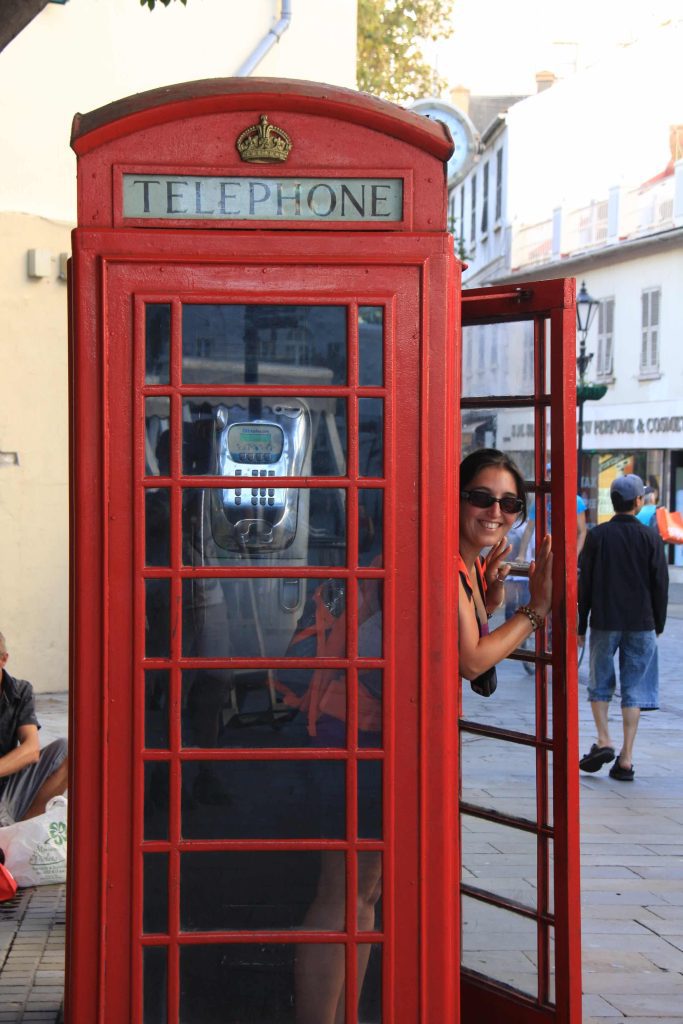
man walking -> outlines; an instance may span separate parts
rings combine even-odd
[[[597,741],[578,763],[581,770],[594,774],[606,763],[614,762],[609,775],[620,781],[632,781],[634,777],[632,754],[641,711],[658,708],[658,656],[656,638],[664,630],[668,597],[668,572],[663,544],[655,531],[642,525],[636,517],[644,503],[644,484],[639,476],[628,474],[615,478],[610,493],[615,514],[609,522],[598,525],[588,532],[582,556],[579,583],[579,641],[584,640],[590,614],[590,680],[588,694],[597,731]],[[608,710],[616,685],[614,656],[618,649],[624,744],[615,761],[615,749],[609,734]]]

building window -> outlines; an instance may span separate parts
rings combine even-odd
[[[476,211],[477,197],[477,188],[476,175],[473,175],[471,181],[471,212],[470,235],[470,241],[473,246],[476,240],[476,219],[477,215]]]
[[[488,231],[488,212],[489,190],[489,161],[484,163],[482,171],[483,178],[482,183],[482,204],[481,227],[481,231],[484,236]]]
[[[598,377],[607,378],[613,378],[613,344],[614,312],[615,298],[606,298],[601,301],[598,310],[598,340],[596,373]]]
[[[642,305],[641,326],[642,330],[641,341],[640,371],[641,375],[653,375],[659,373],[659,334],[661,289],[653,288],[642,291]]]
[[[502,202],[503,180],[503,148],[501,147],[496,154],[496,183],[495,206],[495,222],[498,223],[502,217]]]

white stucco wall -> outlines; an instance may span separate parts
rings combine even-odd
[[[233,75],[280,16],[280,0],[189,0],[186,8],[177,2],[150,12],[135,0],[71,0],[65,5],[50,4],[0,55],[0,94],[4,99],[0,135],[4,169],[0,181],[0,291],[2,395],[0,402],[0,452],[18,452],[19,465],[0,465],[0,630],[6,635],[11,654],[10,671],[32,680],[39,691],[57,691],[67,686],[68,592],[67,311],[65,282],[58,279],[57,255],[68,251],[76,206],[76,164],[69,142],[72,117],[122,97],[176,82]],[[356,60],[356,0],[292,0],[292,24],[254,73],[258,75],[316,80],[354,88]],[[25,270],[28,249],[47,249],[53,258],[46,278],[30,280]]]

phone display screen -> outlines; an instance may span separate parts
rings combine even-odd
[[[269,464],[277,462],[282,455],[284,440],[283,430],[276,424],[243,422],[231,425],[228,432],[227,443],[229,453],[232,460],[237,463],[252,464]]]

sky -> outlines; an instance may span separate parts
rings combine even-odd
[[[451,87],[463,85],[476,95],[529,94],[536,91],[535,72],[549,69],[564,77],[572,72],[592,65],[615,46],[628,44],[658,24],[672,18],[683,18],[683,0],[454,0],[454,34],[450,39],[425,46],[425,51]]]

